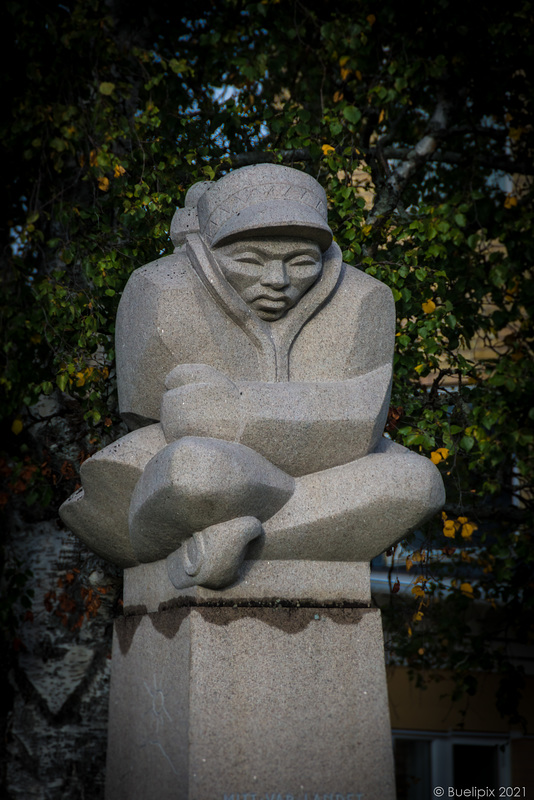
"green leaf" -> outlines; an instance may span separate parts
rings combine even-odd
[[[469,452],[473,447],[475,441],[471,436],[465,435],[464,435],[460,441],[460,445],[465,451]]]
[[[356,124],[361,118],[361,113],[359,109],[354,106],[345,106],[343,110],[343,114],[346,119],[351,123]]]
[[[115,84],[111,82],[102,82],[101,84],[100,82],[99,90],[102,95],[109,96],[112,94],[115,89]]]

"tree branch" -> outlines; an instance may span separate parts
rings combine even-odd
[[[471,161],[482,166],[512,174],[530,175],[534,174],[534,163],[518,162],[508,159],[475,154],[471,156],[450,151],[433,153],[427,160],[430,162],[436,162],[447,163],[453,165],[467,164]],[[409,148],[397,147],[388,147],[383,149],[383,154],[386,158],[404,160],[411,152]]]
[[[428,125],[426,133],[414,147],[406,150],[402,162],[399,166],[384,177],[378,186],[375,202],[367,218],[366,222],[376,228],[382,226],[396,208],[400,198],[408,183],[415,173],[432,157],[438,146],[440,140],[446,132],[450,105],[449,101],[444,98],[440,98]],[[373,158],[389,157],[379,145],[367,155]]]
[[[255,151],[238,154],[230,157],[230,161],[233,168],[239,168],[245,166],[263,163],[277,163],[281,160],[285,164],[292,164],[296,162],[311,161],[312,157],[308,148],[299,148],[295,149],[270,151]]]
[[[520,162],[509,159],[476,154],[464,154],[448,151],[427,153],[423,159],[419,156],[413,157],[419,145],[414,148],[389,146],[382,148],[380,152],[382,158],[414,161],[419,157],[419,164],[412,166],[412,172],[423,163],[447,163],[453,165],[466,165],[473,162],[482,166],[512,174],[534,175],[534,163]],[[276,163],[280,161],[285,164],[311,161],[312,157],[309,148],[298,148],[272,151],[252,151],[238,154],[230,157],[231,166],[235,168],[262,163]],[[362,152],[365,160],[378,159],[378,147],[367,150],[358,149],[353,151],[352,157],[360,161]],[[423,137],[420,144],[427,138]]]
[[[505,506],[497,506],[493,505],[481,506],[467,506],[451,504],[445,504],[444,511],[451,515],[456,517],[463,516],[479,521],[492,520],[517,524],[528,522],[533,513],[527,509],[511,505]]]

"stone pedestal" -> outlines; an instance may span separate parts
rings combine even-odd
[[[295,598],[262,598],[262,576],[257,574],[248,599],[232,597],[232,588],[217,593],[217,598],[174,597],[164,602],[157,596],[159,610],[152,610],[148,583],[140,591],[137,569],[127,570],[125,600],[127,614],[116,622],[113,656],[106,797],[110,800],[312,800],[393,800],[395,794],[380,611],[364,607],[368,581],[353,581],[353,598],[343,604],[339,599],[304,607]],[[292,561],[293,579],[314,565]],[[362,578],[368,567],[353,564],[354,577]]]

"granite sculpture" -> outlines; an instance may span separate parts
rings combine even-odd
[[[368,562],[437,511],[444,502],[443,484],[434,464],[383,436],[390,398],[395,319],[392,294],[384,284],[356,268],[345,265],[328,224],[326,193],[310,175],[282,165],[258,165],[235,170],[216,181],[193,185],[171,224],[175,252],[135,271],[124,290],[117,317],[116,350],[120,412],[132,431],[88,460],[81,467],[82,488],[61,507],[62,520],[96,553],[125,568],[166,559],[168,578],[175,587],[202,586],[218,590],[236,581],[241,560],[277,561]]]

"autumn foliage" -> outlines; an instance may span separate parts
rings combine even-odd
[[[533,644],[533,348],[532,201],[534,20],[529,2],[483,4],[469,22],[459,3],[414,3],[410,13],[396,3],[289,1],[182,3],[178,16],[157,0],[141,18],[127,3],[75,0],[64,5],[8,5],[6,24],[15,48],[3,80],[13,117],[2,124],[4,176],[1,320],[2,332],[2,410],[6,449],[0,469],[3,512],[55,514],[58,503],[75,487],[78,461],[124,432],[117,411],[114,376],[114,319],[120,294],[131,271],[171,249],[168,233],[171,216],[192,183],[221,175],[232,166],[276,160],[310,172],[322,182],[329,196],[331,225],[348,264],[357,266],[391,286],[397,305],[395,381],[387,434],[432,459],[446,480],[449,501],[444,512],[387,557],[392,590],[384,609],[395,658],[422,675],[427,668],[446,668],[456,676],[458,688],[472,691],[479,670],[498,670],[505,684],[521,682],[521,670],[509,656],[510,641]],[[35,404],[42,397],[55,398],[73,434],[70,458],[57,458],[38,443]],[[50,610],[71,626],[98,607],[99,593],[71,595],[67,586],[51,588]],[[514,715],[513,694],[502,691],[501,711]],[[411,591],[400,591],[400,575],[412,578]]]

